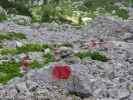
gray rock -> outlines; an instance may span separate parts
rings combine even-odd
[[[13,48],[20,47],[24,44],[22,43],[21,42],[16,40],[11,40],[13,41],[4,41],[4,45],[10,48]]]
[[[88,25],[90,26],[88,26],[84,28],[83,27],[84,32],[88,32],[89,35],[95,36],[99,36],[104,38],[105,37],[109,37],[109,36],[117,38],[115,37],[117,37],[121,36],[121,32],[119,32],[120,34],[117,33],[116,35],[116,32],[119,28],[120,30],[123,24],[123,22],[117,18],[112,17],[108,16],[104,17],[106,16],[100,16],[99,18],[99,16],[94,20],[96,21],[94,21],[90,24]]]
[[[65,58],[72,55],[73,53],[72,49],[67,47],[62,47],[60,48],[61,52],[61,58]]]
[[[83,97],[88,97],[92,95],[92,93],[91,95],[92,91],[91,87],[92,83],[91,84],[90,78],[88,74],[89,71],[86,67],[86,66],[80,64],[78,65],[71,65],[76,67],[73,69],[73,74],[72,79],[68,81],[66,85],[66,89],[71,93],[79,96],[85,98]]]
[[[43,53],[41,52],[29,52],[28,54],[31,59],[32,57],[33,62],[34,60],[41,64],[43,64],[44,60],[43,57]]]
[[[30,80],[29,79],[26,83],[28,90],[32,92],[33,90],[33,92],[37,89],[38,85],[37,83]]]
[[[128,88],[129,92],[133,93],[133,83],[129,83],[128,86]]]
[[[120,99],[116,99],[108,98],[104,98],[99,100],[118,100]]]
[[[5,96],[6,92],[6,90],[4,86],[0,86],[0,98],[3,98]]]
[[[20,93],[29,94],[30,93],[27,87],[26,82],[20,82],[22,83],[17,83],[16,86],[16,90]]]
[[[132,100],[133,96],[133,93],[131,93],[129,99],[130,100]]]
[[[76,64],[81,63],[81,62],[80,58],[73,57],[70,57],[63,59],[64,62],[71,65],[72,64]]]
[[[39,5],[39,6],[43,4],[45,2],[42,0],[32,0],[34,1],[30,0],[32,1],[32,6],[36,6]]]
[[[18,15],[14,15],[10,17],[10,20],[16,23],[16,24],[23,25],[30,25],[31,23],[31,18],[27,16]]]
[[[20,82],[21,82],[25,81],[23,79],[19,77],[16,77],[8,81],[8,84],[16,84]]]
[[[120,100],[121,99],[129,96],[130,94],[128,90],[126,89],[122,89],[120,88],[118,92],[118,96]]]
[[[6,10],[2,7],[0,5],[0,15],[5,16],[7,16],[7,14]]]
[[[64,46],[65,47],[56,48],[54,51],[54,55],[56,61],[57,59],[57,61],[62,59],[71,57],[71,56],[73,53],[72,49]]]
[[[133,42],[133,34],[131,33],[125,33],[123,37],[121,38],[126,42]]]
[[[9,85],[7,88],[7,97],[10,99],[14,99],[18,93],[14,85]]]

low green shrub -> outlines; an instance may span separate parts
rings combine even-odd
[[[22,39],[26,39],[26,35],[22,33],[8,32],[10,33],[1,33],[0,36],[0,40],[15,40]]]
[[[11,55],[9,54],[13,55],[17,53],[17,50],[15,49],[8,48],[0,50],[0,55]]]
[[[7,20],[7,16],[4,16],[0,15],[0,22],[1,22],[5,20]]]
[[[117,9],[115,15],[116,15],[122,18],[123,19],[128,19],[129,15],[127,10],[123,9]]]
[[[83,52],[79,52],[74,55],[78,57],[81,59],[88,57],[92,56],[91,55],[91,52],[87,51],[81,51]]]
[[[35,44],[26,44],[21,47],[13,48],[7,48],[0,50],[0,55],[11,55],[23,53],[33,52],[40,51],[43,49],[50,48],[52,48],[52,46],[48,44],[43,44],[35,43],[37,44],[33,43]]]
[[[82,52],[79,52],[74,55],[78,57],[81,59],[87,58],[88,57],[92,59],[92,60],[96,60],[104,62],[107,62],[108,60],[108,58],[104,55],[98,52],[95,52],[86,51]]]
[[[108,60],[108,59],[105,55],[101,54],[98,52],[93,52],[91,55],[91,59],[95,60],[104,61],[102,62],[107,62]]]
[[[29,67],[33,69],[37,68],[41,68],[43,66],[40,64],[35,60],[28,66],[31,66]]]
[[[0,44],[0,49],[4,47],[2,46],[4,45]]]
[[[20,71],[20,65],[21,67],[20,63],[12,62],[8,62],[0,64],[0,83],[6,84],[5,83],[7,82],[11,79],[15,77],[22,77],[23,75]],[[35,68],[39,68],[42,66],[36,61],[34,61],[28,66],[33,69]]]
[[[19,76],[23,76],[20,72],[19,68],[20,64],[18,63],[13,62],[10,62],[6,63],[0,64],[0,72],[1,72],[5,75],[1,76],[0,77],[0,83],[6,83],[6,82],[14,77]]]
[[[49,64],[50,62],[54,62],[54,57],[52,53],[48,53],[43,55],[44,59],[44,64]]]
[[[49,48],[51,47],[47,44],[43,44],[35,43],[37,44],[33,43],[35,44],[26,44],[21,47],[18,47],[17,49],[17,53],[25,53],[30,52],[41,51],[43,49]]]

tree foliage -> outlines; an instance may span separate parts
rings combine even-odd
[[[6,9],[8,13],[13,13],[21,15],[31,16],[31,12],[30,12],[28,7],[25,6],[26,2],[25,4],[24,0],[17,0],[13,1],[5,0],[0,0],[0,6],[1,6],[5,9]],[[26,0],[28,1],[30,0]]]
[[[103,15],[108,13],[108,14],[112,15],[116,15],[123,18],[123,19],[127,19],[128,17],[128,8],[126,8],[127,7],[132,7],[133,5],[133,0],[43,0],[43,2],[41,5],[37,4],[34,4],[35,1],[40,2],[36,0],[0,0],[0,5],[4,8],[10,13],[13,13],[21,15],[32,16],[33,20],[36,21],[48,22],[55,21],[60,22],[64,21],[68,21],[75,22],[72,20],[76,17],[78,17],[77,20],[80,20],[80,18],[82,19],[83,17],[94,18],[98,15]],[[117,5],[115,4],[118,3],[123,6],[121,7]],[[122,8],[122,7],[126,7],[125,8]]]

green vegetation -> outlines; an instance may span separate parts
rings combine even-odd
[[[93,52],[91,55],[91,59],[95,60],[104,61],[102,62],[107,62],[109,60],[105,55],[101,54],[98,52]]]
[[[50,22],[55,21],[60,23],[65,22],[74,24],[79,25],[85,24],[84,23],[83,19],[86,18],[92,18],[92,19],[99,15],[106,15],[104,14],[116,15],[123,18],[123,19],[127,19],[128,17],[128,10],[124,8],[127,7],[132,7],[133,5],[133,0],[124,0],[119,2],[123,5],[120,8],[119,6],[115,4],[120,1],[114,0],[43,0],[43,3],[40,4],[39,1],[35,3],[33,0],[16,0],[12,1],[6,0],[0,0],[0,5],[6,10],[8,14],[15,14],[28,16],[32,17],[34,23],[35,22]]]
[[[22,39],[26,39],[26,35],[22,33],[8,32],[10,33],[1,33],[0,36],[0,40],[15,40]]]
[[[41,51],[42,49],[51,48],[48,44],[41,44],[37,43],[39,44],[36,43],[34,44],[26,44],[21,47],[15,48],[17,49],[17,53],[25,53],[30,52]]]
[[[13,55],[17,53],[17,50],[12,48],[8,48],[0,50],[0,55],[11,55],[9,54]]]
[[[43,55],[44,59],[44,64],[49,64],[50,62],[54,62],[54,57],[52,53],[48,53]]]
[[[6,82],[14,77],[18,76],[22,76],[22,75],[19,70],[19,68],[20,64],[13,62],[8,62],[10,63],[6,63],[0,64],[0,73],[2,73],[2,75],[0,77],[0,83],[6,83]]]
[[[122,4],[129,7],[133,7],[133,0],[123,0]]]
[[[8,19],[7,18],[7,17],[2,15],[0,15],[0,22],[1,22]]]
[[[104,14],[116,15],[123,18],[123,19],[127,19],[128,17],[128,10],[117,6],[116,4],[115,6],[116,0],[83,0],[85,1],[77,0],[46,0],[46,1],[43,5],[39,6],[36,6],[32,8],[32,15],[34,20],[42,22],[50,22],[54,21],[59,22],[66,22],[78,25],[83,24],[84,24],[83,19],[86,18],[94,18],[98,15],[106,15]],[[127,7],[130,2],[128,1],[123,1],[123,6]],[[113,14],[111,13],[114,12]]]
[[[117,9],[115,13],[115,15],[116,15],[124,19],[127,19],[129,17],[128,12],[127,10],[123,9]]]
[[[0,55],[9,55],[7,54],[11,55],[23,53],[33,52],[40,51],[43,49],[50,48],[51,48],[53,47],[48,44],[41,44],[37,43],[39,44],[35,43],[37,44],[33,43],[35,44],[26,44],[21,47],[13,48],[7,48],[0,50]]]
[[[33,69],[37,68],[41,68],[43,66],[40,64],[35,60],[28,66],[31,66],[29,67]]]
[[[40,6],[36,6],[32,8],[32,12],[33,20],[35,21],[46,22],[50,22],[55,21],[60,23],[61,22],[67,22],[65,21],[72,23],[70,22],[77,24],[79,24],[79,19],[78,15],[77,17],[73,17],[72,3],[71,5],[72,2],[67,0],[68,1],[64,0],[66,1],[60,0],[56,1],[54,0],[49,0],[48,2]],[[74,19],[76,18],[76,20]]]
[[[0,83],[3,83],[4,84],[11,79],[15,77],[22,77],[23,75],[24,74],[20,73],[20,63],[12,62],[8,62],[6,63],[0,64]],[[36,61],[34,61],[28,66],[33,69],[35,68],[39,68],[42,66]]]
[[[53,44],[53,46],[59,48],[64,46],[67,47],[72,47],[74,46],[70,43],[63,43],[61,44]]]
[[[4,47],[2,46],[4,45],[0,44],[0,49]]]
[[[81,59],[88,57],[92,56],[91,55],[91,52],[87,51],[82,51],[75,54],[75,56],[79,57]]]
[[[74,55],[78,57],[81,59],[87,58],[88,57],[92,59],[92,60],[96,60],[104,62],[107,62],[108,60],[108,58],[104,55],[98,52],[92,52],[88,51],[85,51],[77,53]]]
[[[31,14],[30,10],[29,10],[31,6],[30,5],[32,4],[29,4],[30,0],[16,0],[12,1],[10,0],[0,0],[0,6],[1,6],[6,10],[8,11],[8,14],[16,14],[20,15],[31,16]]]

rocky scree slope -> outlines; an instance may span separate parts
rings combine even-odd
[[[22,26],[11,23],[0,23],[0,30],[3,32],[21,32],[26,34],[28,38],[27,40],[19,40],[23,43],[32,43],[36,42],[43,43],[58,43],[56,44],[65,43],[69,43],[73,45],[72,50],[73,52],[82,51],[83,44],[85,44],[90,39],[94,38],[96,39],[101,37],[102,38],[110,43],[111,43],[110,48],[106,51],[99,51],[107,56],[110,60],[107,62],[103,62],[87,58],[85,59],[74,59],[71,61],[70,57],[66,57],[66,59],[62,61],[62,60],[54,62],[44,67],[37,70],[31,70],[25,77],[21,78],[17,77],[11,80],[5,85],[0,85],[0,98],[7,100],[9,99],[14,100],[62,100],[61,95],[66,96],[67,100],[125,100],[133,100],[133,42],[133,38],[131,38],[133,35],[133,20],[124,21],[110,17],[97,17],[97,19],[87,26],[81,29],[76,29],[69,25],[59,25],[47,24],[28,26]],[[64,82],[64,88],[60,88],[57,81],[52,80],[49,72],[51,67],[54,63],[69,63],[72,69],[73,74],[70,80]]]

